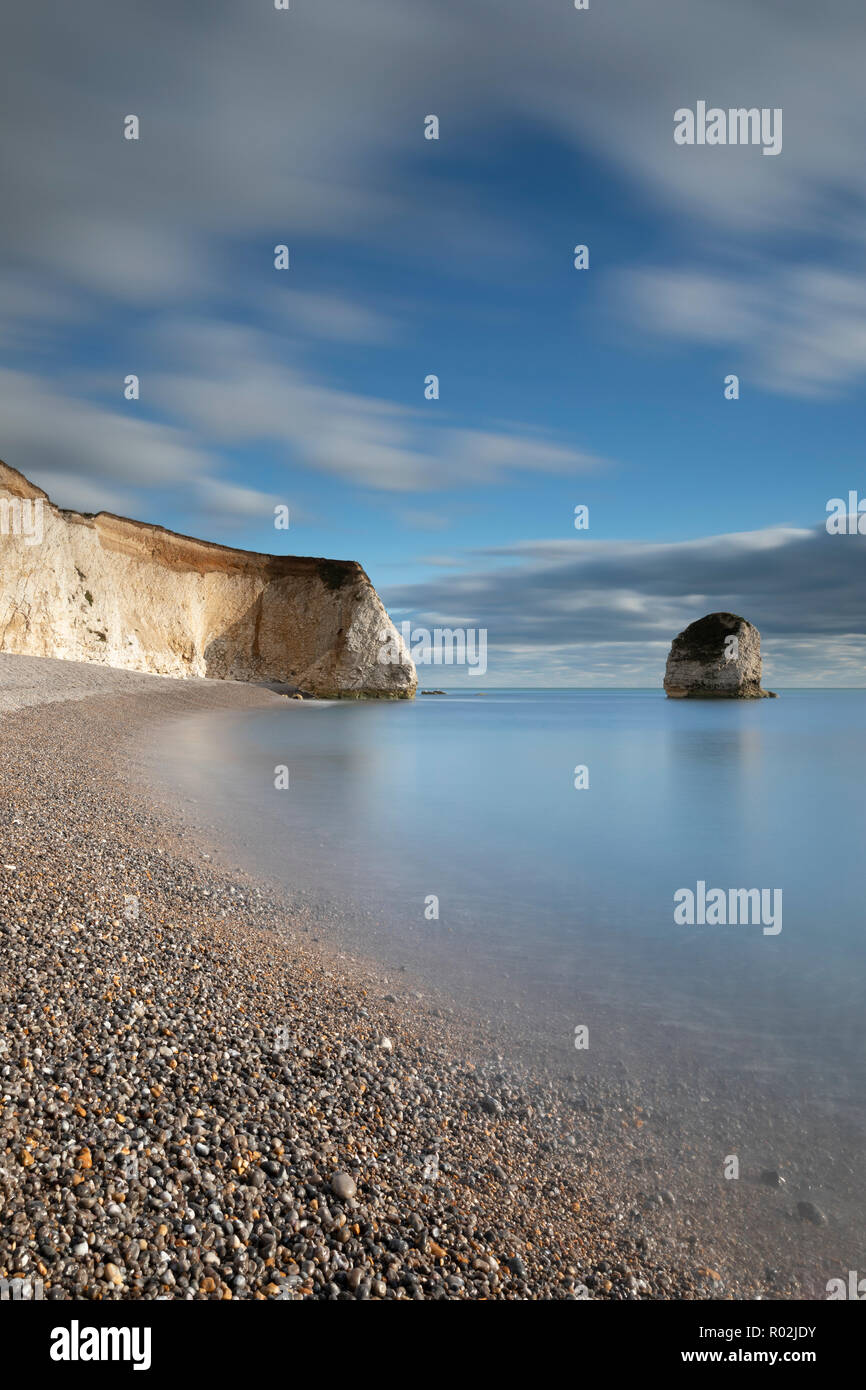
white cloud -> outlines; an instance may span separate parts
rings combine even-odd
[[[203,512],[209,516],[231,521],[272,518],[277,505],[288,505],[285,500],[261,491],[210,477],[197,478],[195,490]]]
[[[645,330],[689,342],[733,347],[740,356],[731,370],[744,366],[748,381],[779,393],[820,398],[837,394],[866,375],[866,275],[809,267],[763,270],[757,277],[753,266],[739,273],[680,270],[640,271],[625,277],[621,287],[624,306]]]
[[[45,474],[57,478],[72,476],[143,488],[185,481],[205,471],[210,461],[207,454],[187,431],[140,418],[138,403],[130,402],[126,408],[112,409],[67,395],[61,388],[29,373],[0,370],[0,397],[3,401],[2,445],[5,461],[38,483]]]
[[[450,427],[436,423],[437,404],[429,403],[416,408],[323,385],[301,368],[279,362],[279,343],[253,329],[225,324],[184,322],[165,325],[161,334],[175,356],[172,370],[148,378],[149,398],[187,430],[217,446],[270,443],[285,446],[287,463],[299,464],[365,487],[392,492],[430,491],[495,483],[513,472],[566,473],[600,467],[603,460],[543,437],[537,430],[510,434]]]
[[[137,498],[135,493],[114,487],[104,482],[98,482],[80,473],[39,469],[28,476],[42,488],[56,506],[81,513],[109,512],[118,515],[135,517]]]
[[[278,319],[288,330],[293,328],[319,338],[350,343],[387,343],[398,335],[397,324],[385,315],[338,294],[308,292],[289,286],[282,293],[274,292],[263,301],[263,310]]]
[[[4,179],[4,216],[0,244],[7,257],[65,269],[72,279],[124,300],[193,293],[205,282],[217,289],[234,240],[261,235],[263,247],[312,232],[321,239],[357,238],[402,254],[441,255],[456,265],[463,251],[480,264],[508,239],[523,240],[523,227],[486,218],[477,196],[443,182],[436,149],[420,137],[423,115],[438,110],[445,140],[472,156],[509,126],[524,122],[612,165],[653,200],[717,233],[801,233],[864,240],[866,110],[861,98],[865,35],[860,0],[836,0],[829,14],[805,0],[733,0],[722,15],[715,0],[670,0],[662,7],[630,0],[580,13],[560,0],[463,0],[459,7],[406,5],[404,0],[339,0],[286,13],[214,0],[204,10],[153,0],[132,44],[111,0],[81,0],[54,13],[48,27],[38,6],[17,6],[4,31],[3,93],[17,120],[0,134]],[[783,107],[785,147],[779,159],[763,159],[758,149],[673,146],[673,111],[701,96],[714,104]],[[142,119],[139,142],[122,140],[122,119],[131,110]]]

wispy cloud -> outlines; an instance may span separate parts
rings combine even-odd
[[[4,32],[4,95],[17,120],[0,131],[5,197],[0,247],[8,264],[36,267],[122,303],[162,304],[227,294],[238,240],[260,237],[263,247],[312,232],[324,241],[360,240],[406,259],[435,259],[476,275],[505,247],[533,254],[525,226],[499,218],[459,183],[449,183],[420,134],[423,113],[439,105],[450,145],[470,152],[507,124],[523,123],[612,167],[661,207],[697,226],[704,240],[777,238],[776,253],[795,230],[824,246],[861,248],[866,240],[866,113],[860,100],[865,39],[859,0],[836,0],[831,18],[806,0],[735,3],[721,24],[715,0],[671,0],[663,7],[627,0],[582,14],[556,0],[466,0],[458,7],[405,6],[404,0],[342,0],[287,13],[214,0],[204,12],[154,0],[133,44],[112,0],[84,0],[58,9],[47,28],[38,7],[17,7]],[[672,112],[698,92],[723,105],[781,106],[786,113],[783,157],[768,161],[741,149],[676,148],[672,139]],[[376,328],[360,309],[351,314],[327,292],[295,304],[312,333],[360,339]],[[143,125],[139,143],[120,138],[125,112],[137,112]]]
[[[287,504],[283,498],[254,489],[211,477],[202,477],[196,480],[196,493],[203,514],[209,518],[235,523],[247,520],[273,520],[275,507]]]
[[[807,265],[780,271],[763,265],[736,272],[716,273],[675,269],[636,272],[622,278],[621,289],[625,310],[639,321],[643,330],[687,342],[729,347],[736,355],[735,367],[746,369],[748,383],[781,393],[820,398],[839,394],[866,376],[866,272],[850,273],[817,269]]]
[[[380,311],[358,302],[342,294],[305,291],[291,286],[282,294],[270,294],[262,298],[261,305],[262,312],[288,331],[295,330],[301,334],[338,342],[378,344],[390,342],[400,335],[399,323]]]
[[[53,499],[62,505],[81,508],[85,493],[122,503],[122,499],[158,486],[191,480],[206,473],[212,460],[194,437],[181,428],[142,419],[128,410],[109,408],[69,394],[35,374],[0,369],[0,395],[3,401],[2,440],[4,459],[43,486],[46,478],[52,482]],[[107,485],[97,494],[95,483]]]
[[[251,328],[188,322],[164,327],[164,335],[177,359],[172,370],[150,379],[151,400],[180,426],[216,446],[269,443],[285,447],[286,462],[332,474],[360,486],[392,492],[424,492],[493,484],[511,474],[527,472],[569,473],[602,467],[601,459],[528,429],[524,434],[450,427],[437,421],[438,402],[415,407],[327,386],[300,367],[279,362],[279,344]]]

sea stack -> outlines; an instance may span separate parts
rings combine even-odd
[[[775,698],[774,693],[761,688],[762,665],[760,632],[750,623],[734,613],[721,612],[708,615],[692,623],[674,639],[666,665],[664,688],[669,698],[717,698],[740,699]]]

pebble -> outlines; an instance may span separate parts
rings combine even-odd
[[[810,1201],[800,1201],[797,1205],[797,1210],[798,1214],[802,1220],[811,1222],[813,1224],[822,1226],[827,1224],[827,1218],[824,1212],[818,1207]]]
[[[632,1181],[595,1158],[596,1124],[619,1113],[617,1097],[583,1080],[578,1104],[573,1085],[479,1044],[449,1010],[420,1015],[414,991],[379,1002],[380,978],[333,959],[311,943],[316,916],[200,857],[193,836],[172,811],[155,811],[124,753],[125,741],[170,715],[264,700],[262,691],[216,682],[159,682],[148,694],[38,707],[5,716],[0,727],[0,833],[18,869],[4,882],[0,1139],[0,1278],[43,1262],[46,1298],[152,1299],[573,1299],[584,1285],[594,1298],[707,1297],[679,1248],[657,1245],[629,1219],[619,1184]],[[576,1137],[574,1108],[585,1111]]]
[[[786,1180],[777,1170],[764,1170],[761,1175],[761,1181],[765,1184],[771,1186],[779,1187],[784,1185]]]

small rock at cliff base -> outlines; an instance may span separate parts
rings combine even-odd
[[[773,692],[765,691],[761,686],[762,663],[759,632],[750,622],[735,614],[722,612],[708,615],[691,624],[674,639],[667,662],[664,680],[665,693],[671,698],[735,698],[746,699],[775,697]]]

